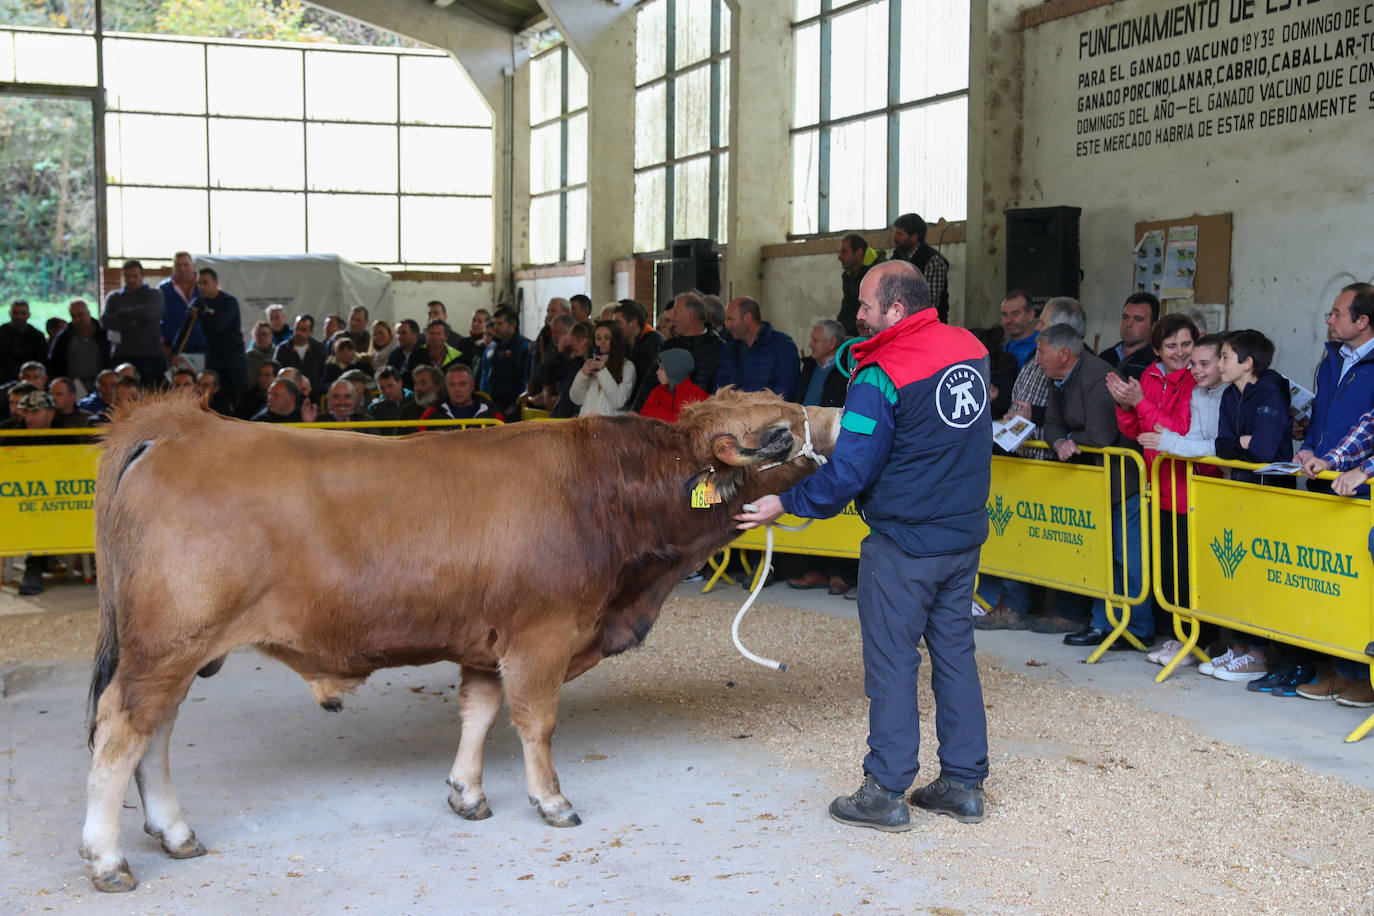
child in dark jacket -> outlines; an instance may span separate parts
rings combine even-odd
[[[1290,386],[1283,376],[1270,368],[1275,349],[1274,344],[1258,330],[1240,330],[1227,335],[1222,346],[1221,366],[1222,380],[1231,386],[1223,393],[1215,451],[1220,458],[1259,463],[1291,461],[1293,457],[1291,434]],[[1232,480],[1292,488],[1296,486],[1296,478],[1284,475],[1268,475],[1262,478],[1250,471],[1236,469],[1232,471]]]

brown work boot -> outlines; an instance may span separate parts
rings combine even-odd
[[[1357,681],[1355,686],[1342,690],[1335,699],[1338,704],[1345,706],[1363,708],[1374,707],[1374,687],[1367,679],[1363,681]]]
[[[1360,686],[1361,682],[1334,673],[1311,684],[1302,685],[1297,688],[1297,694],[1303,698],[1317,700],[1335,700],[1347,690],[1353,690]]]
[[[795,589],[812,589],[828,587],[831,579],[819,571],[810,571],[802,576],[787,580],[788,586]]]
[[[984,614],[973,618],[975,629],[982,630],[1025,630],[1030,627],[1025,615],[1018,613],[1000,602]]]

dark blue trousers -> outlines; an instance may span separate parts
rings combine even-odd
[[[890,791],[905,791],[917,776],[920,737],[917,698],[920,641],[924,637],[930,655],[941,774],[963,783],[980,782],[988,773],[986,719],[976,661],[971,606],[980,548],[948,556],[917,557],[907,554],[889,538],[875,530],[861,544],[858,605],[862,633],[866,696],[870,699],[868,752],[863,768]]]

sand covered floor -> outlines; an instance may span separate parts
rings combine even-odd
[[[823,816],[830,797],[856,788],[865,744],[866,714],[858,622],[769,603],[759,604],[744,623],[744,640],[754,651],[789,662],[783,675],[741,660],[730,643],[730,623],[742,592],[687,597],[679,588],[641,649],[605,662],[567,687],[554,751],[567,794],[589,815],[587,827],[544,834],[524,823],[529,812],[506,809],[476,827],[435,812],[436,824],[465,836],[501,829],[500,815],[515,817],[541,841],[587,846],[620,800],[585,784],[567,754],[608,745],[576,734],[613,706],[678,748],[713,748],[740,763],[718,793],[688,782],[677,788],[685,830],[726,806],[746,806],[718,836],[675,849],[676,874],[660,876],[676,897],[657,891],[561,900],[570,908],[609,903],[613,912],[674,912],[716,899],[742,912],[1030,912],[1369,913],[1374,899],[1374,791],[1292,761],[1272,759],[1212,737],[1183,719],[1159,713],[1131,697],[1075,685],[1060,661],[1039,662],[1025,652],[979,653],[989,723],[992,775],[986,784],[988,817],[981,825],[963,825],[914,810],[915,831],[894,835],[840,827]],[[60,671],[76,685],[96,633],[93,610],[0,617],[0,671]],[[722,846],[742,860],[779,854],[774,881],[756,873],[736,899],[720,887],[697,899],[686,888],[723,878]],[[928,671],[922,677],[922,770],[918,783],[938,775]],[[56,900],[28,897],[25,907],[93,897],[74,852]],[[435,689],[408,692],[449,702],[457,671],[436,665],[405,676]],[[65,854],[74,849],[82,810],[78,791],[54,812]],[[788,892],[798,866],[787,858],[833,864],[819,890]],[[801,794],[759,813],[749,799],[749,784]],[[191,863],[156,863],[156,872],[193,868],[196,882],[217,880],[213,855]],[[617,777],[637,787],[669,777],[643,759]],[[403,680],[380,671],[356,698],[366,707]],[[275,663],[238,653],[213,682]],[[508,749],[509,766],[520,768],[505,714],[492,739]],[[440,901],[402,897],[397,911],[425,911]],[[39,751],[13,739],[2,750],[10,761]],[[12,775],[7,810],[31,803]],[[80,764],[78,717],[63,752]],[[191,819],[209,843],[226,825]],[[426,778],[441,781],[448,762],[426,759]],[[125,842],[129,845],[139,822],[138,811],[126,811]],[[32,852],[17,844],[8,850],[8,871]],[[289,757],[290,728],[273,740],[276,754]],[[366,712],[357,721],[380,733],[389,725]],[[148,873],[151,853],[140,845],[134,870]],[[147,895],[129,913],[174,902]],[[443,803],[436,784],[420,802],[437,809]],[[523,912],[517,884],[501,904]],[[614,739],[623,752],[638,738],[628,731]],[[207,806],[183,789],[188,811]],[[427,753],[456,745],[456,730]],[[575,763],[607,759],[602,751],[582,754]],[[63,716],[79,717],[79,695]],[[308,722],[313,711],[291,694]],[[190,891],[175,906],[193,905]]]

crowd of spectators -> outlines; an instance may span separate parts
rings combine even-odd
[[[1307,490],[1368,499],[1368,477],[1374,473],[1374,285],[1353,282],[1339,292],[1326,317],[1328,343],[1316,371],[1310,415],[1292,409],[1293,384],[1273,368],[1276,343],[1254,328],[1209,334],[1193,313],[1162,314],[1159,300],[1147,293],[1133,293],[1122,303],[1120,341],[1095,354],[1085,345],[1085,313],[1076,299],[1050,298],[1036,319],[1029,294],[1012,290],[1002,304],[1002,327],[981,332],[993,355],[995,401],[1002,386],[996,379],[997,347],[1020,364],[1003,419],[1028,418],[1050,450],[1022,446],[1019,457],[1066,462],[1099,462],[1082,448],[1124,447],[1141,451],[1147,466],[1163,454],[1158,492],[1161,590],[1167,602],[1186,606],[1190,592],[1187,534],[1187,467],[1178,459],[1215,457],[1264,466],[1261,471],[1194,464],[1193,476],[1222,476],[1254,486],[1296,488],[1301,480]],[[1185,654],[1179,663],[1222,681],[1243,682],[1253,692],[1336,702],[1351,707],[1374,707],[1368,664],[1323,656],[1242,633],[1206,629],[1203,634],[1214,648],[1209,662]],[[1104,603],[999,577],[983,576],[978,594],[989,610],[974,606],[976,628],[1059,633],[1068,645],[1096,647],[1112,632]],[[1120,595],[1141,588],[1140,497],[1134,474],[1112,474],[1114,588]],[[1156,630],[1173,627],[1169,613],[1152,600],[1132,609],[1127,631],[1150,651],[1146,659],[1162,666],[1180,655],[1184,645],[1173,638],[1154,648]],[[1124,638],[1112,642],[1110,650],[1131,651],[1136,647]],[[1324,471],[1344,472],[1334,481],[1317,478]]]
[[[836,317],[813,322],[804,358],[791,338],[767,321],[760,301],[683,292],[664,302],[656,314],[629,298],[605,306],[595,321],[587,295],[550,299],[539,331],[527,339],[512,308],[476,309],[465,332],[454,330],[443,302],[429,301],[424,319],[372,320],[364,307],[326,318],[318,336],[315,317],[268,306],[244,347],[238,302],[184,252],[176,254],[172,277],[151,289],[137,261],[124,263],[122,288],[109,293],[98,320],[82,299],[70,302],[70,321],[51,320],[45,333],[30,325],[28,304],[15,302],[0,333],[1,427],[73,429],[108,422],[112,409],[155,387],[193,389],[214,411],[260,422],[373,421],[515,420],[534,410],[555,418],[636,413],[674,423],[683,405],[706,398],[720,386],[772,391],[808,406],[843,406],[848,377],[836,367],[843,341],[867,331],[857,320],[859,282],[885,255],[854,233],[839,241],[840,285]],[[1122,447],[1140,450],[1148,465],[1158,455],[1197,459],[1212,456],[1261,464],[1293,461],[1309,490],[1367,499],[1374,466],[1374,286],[1355,282],[1339,292],[1326,319],[1329,339],[1316,373],[1310,417],[1294,420],[1289,381],[1274,369],[1275,343],[1255,329],[1209,334],[1197,315],[1162,312],[1154,295],[1134,292],[1120,306],[1120,340],[1095,353],[1084,343],[1088,317],[1078,300],[1058,296],[1037,309],[1030,293],[1014,289],[1002,300],[1000,326],[975,330],[991,354],[991,401],[996,417],[1028,419],[1049,448],[1021,447],[1020,458],[1091,463],[1083,448]],[[1300,652],[1235,632],[1199,670],[1222,680],[1247,682],[1251,690],[1374,707],[1367,666]],[[1097,647],[1111,632],[1104,602],[988,575],[978,590],[989,611],[975,607],[976,627],[1060,634],[1068,645]],[[1162,591],[1172,604],[1188,597],[1186,465],[1165,460],[1159,486]],[[1141,494],[1132,474],[1112,475],[1114,586],[1131,594],[1140,588]],[[907,213],[894,222],[892,259],[907,259],[926,272],[942,320],[948,306],[948,263],[925,239],[925,222]],[[852,563],[814,562],[788,584],[854,596]],[[1172,626],[1166,611],[1146,604],[1130,615],[1129,631],[1142,646],[1153,647],[1157,628]],[[1230,479],[1257,485],[1296,487],[1299,476],[1232,469]],[[1182,645],[1170,639],[1147,656],[1162,665],[1177,655]],[[1195,464],[1194,475],[1222,476],[1221,468]],[[409,432],[399,427],[367,429],[383,436]],[[1343,472],[1334,482],[1317,479],[1322,471]],[[1134,649],[1121,638],[1110,649]]]

